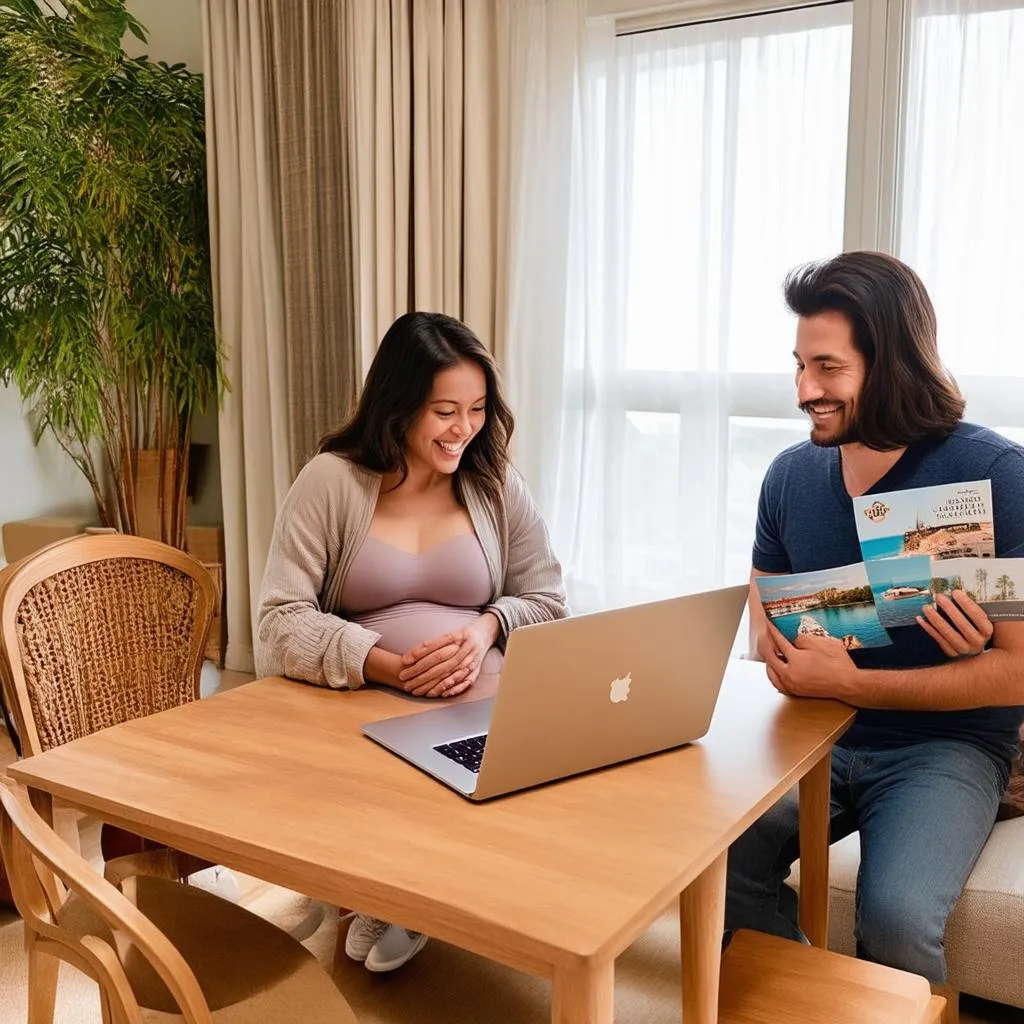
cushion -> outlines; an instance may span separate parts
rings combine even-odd
[[[996,823],[946,927],[946,942],[949,983],[954,989],[1003,1004],[1024,1008],[1024,878],[1024,816]],[[855,833],[832,846],[830,861],[831,887],[829,949],[850,955],[855,955],[854,925],[856,880],[860,856],[859,835]],[[795,868],[789,884],[799,887],[799,871]]]

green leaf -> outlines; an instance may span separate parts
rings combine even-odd
[[[87,464],[85,447],[103,438],[119,439],[118,404],[151,399],[179,417],[217,402],[225,386],[213,320],[207,204],[203,79],[180,64],[168,65],[126,56],[120,42],[126,32],[146,41],[143,27],[126,11],[125,0],[66,0],[67,17],[44,13],[34,0],[0,0],[0,383],[16,385],[31,412],[36,430],[52,432],[81,467]]]

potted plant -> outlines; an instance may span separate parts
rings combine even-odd
[[[125,10],[125,0],[38,0],[2,0],[0,7],[0,381],[17,386],[34,419],[37,440],[48,430],[89,479],[102,524],[183,547],[192,416],[219,398],[220,358],[214,329],[207,206],[203,79],[183,66],[128,57],[120,45],[126,31],[145,41],[144,28]]]

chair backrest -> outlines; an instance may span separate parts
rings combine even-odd
[[[216,586],[208,571],[190,555],[158,542],[127,535],[82,535],[51,544],[5,570],[0,587],[0,672],[24,756],[32,755],[112,725],[197,699],[205,644],[215,610]]]
[[[24,790],[6,776],[0,776],[0,850],[9,873],[15,904],[25,923],[27,944],[41,953],[65,960],[98,982],[105,1002],[114,1011],[109,1019],[141,1024],[141,1014],[117,949],[129,943],[144,957],[169,990],[187,1024],[212,1024],[212,1015],[193,972],[174,946],[130,900],[104,879],[57,836],[32,807]],[[96,935],[80,935],[62,926],[54,894],[67,891],[85,903],[109,928],[114,945]]]

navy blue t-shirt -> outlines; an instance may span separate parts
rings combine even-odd
[[[807,440],[784,451],[773,461],[762,484],[752,562],[755,569],[774,574],[816,571],[862,561],[852,502],[843,482],[839,448],[817,447]],[[996,557],[1024,557],[1024,448],[989,429],[962,422],[949,437],[921,442],[908,448],[897,462],[867,493],[875,493],[987,479],[991,481]],[[1019,729],[1024,717],[1024,705],[946,712],[859,710],[854,724],[840,742],[845,745],[896,746],[939,737],[969,740],[1000,757],[1012,758],[1017,752]],[[936,643],[917,624],[888,630],[893,645],[850,652],[855,662],[862,668],[896,668],[923,667],[948,661]]]

